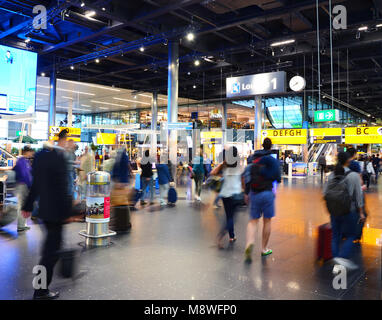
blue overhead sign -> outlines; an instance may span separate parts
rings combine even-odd
[[[256,95],[273,94],[286,93],[286,72],[282,71],[276,72],[266,73],[236,77],[226,78],[226,98],[236,98]]]
[[[167,123],[167,129],[170,130],[192,130],[193,128],[193,123],[191,122],[178,122],[174,123]]]

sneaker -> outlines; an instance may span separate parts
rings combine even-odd
[[[249,263],[252,262],[252,256],[251,258],[253,248],[253,244],[250,244],[245,250],[245,262]]]
[[[345,258],[337,257],[333,259],[334,263],[345,267],[349,271],[358,269],[359,267],[354,263],[350,260]]]
[[[274,252],[270,249],[267,249],[263,251],[261,255],[263,256],[267,256],[273,253]]]
[[[143,201],[140,202],[142,206],[147,204],[147,202]]]
[[[30,230],[30,227],[28,226],[24,226],[26,227],[19,227],[17,228],[17,232],[21,232],[25,231]]]
[[[232,243],[236,241],[237,240],[235,236],[234,238],[230,238],[229,241]]]
[[[221,206],[216,204],[214,204],[213,207],[214,209],[218,209],[222,207]]]

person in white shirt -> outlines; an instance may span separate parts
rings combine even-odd
[[[211,175],[217,175],[222,174],[224,181],[219,195],[222,199],[226,216],[226,224],[220,232],[218,236],[218,245],[221,249],[223,238],[228,231],[229,235],[229,240],[232,244],[236,239],[234,232],[234,218],[237,208],[240,203],[240,198],[243,194],[242,181],[241,182],[242,169],[238,157],[238,150],[234,145],[226,152],[223,151],[223,157],[224,161],[211,172]]]

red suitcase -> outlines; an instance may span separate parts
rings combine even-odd
[[[317,260],[324,261],[330,260],[332,257],[331,243],[332,241],[332,231],[330,223],[326,223],[318,227],[318,234],[317,255]]]

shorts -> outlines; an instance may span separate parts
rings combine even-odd
[[[258,219],[262,217],[260,216],[264,216],[264,218],[273,218],[275,215],[275,207],[274,203],[275,197],[274,193],[271,191],[264,191],[259,193],[255,193],[251,192],[250,195],[250,218],[253,219]]]

